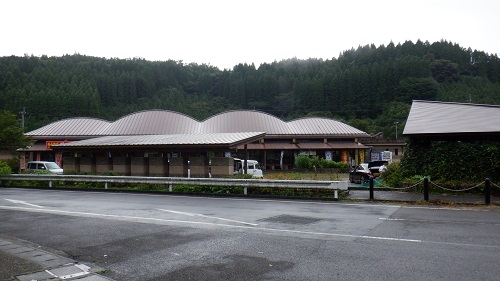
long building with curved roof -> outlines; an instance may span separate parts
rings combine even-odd
[[[39,138],[57,136],[69,138],[84,138],[102,136],[145,135],[174,134],[195,134],[218,133],[251,132],[266,132],[267,136],[298,135],[321,135],[333,137],[367,137],[366,133],[344,123],[332,119],[317,117],[308,117],[287,122],[269,114],[257,111],[241,110],[229,111],[215,115],[203,121],[199,121],[181,113],[164,110],[150,110],[129,114],[113,122],[92,118],[71,118],[57,121],[38,129],[27,133],[30,137]]]
[[[62,162],[62,158],[68,155],[107,155],[113,154],[126,157],[131,154],[140,155],[166,155],[170,157],[181,155],[194,155],[204,149],[203,155],[223,156],[247,154],[251,158],[260,161],[265,169],[287,169],[293,166],[294,158],[300,154],[316,155],[323,158],[355,164],[360,161],[364,161],[364,151],[367,147],[359,143],[359,139],[369,137],[367,133],[334,119],[315,117],[308,117],[289,121],[285,121],[277,117],[263,112],[248,110],[236,110],[220,113],[201,121],[181,113],[165,110],[147,110],[133,113],[112,121],[90,118],[70,118],[54,122],[25,134],[37,141],[34,146],[24,150],[26,160],[46,160]],[[198,147],[197,152],[193,152],[194,146],[186,146],[190,138],[198,140],[194,145]],[[238,140],[230,141],[223,141],[230,134],[234,134]],[[174,135],[183,143],[172,142],[172,138],[160,137]],[[206,144],[198,142],[205,140]],[[119,142],[119,146],[114,142]]]

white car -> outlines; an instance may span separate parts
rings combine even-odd
[[[263,173],[263,172],[258,161],[254,160],[247,160],[247,174],[251,174],[253,178],[260,178],[260,179],[264,178]],[[244,173],[243,168],[244,164],[244,160],[242,159],[234,158],[234,166],[235,164],[234,170],[234,174],[242,174]]]
[[[43,171],[47,171],[54,174],[63,174],[63,170],[58,164],[54,162],[44,161],[31,161],[27,163],[26,167],[26,171],[32,172]]]

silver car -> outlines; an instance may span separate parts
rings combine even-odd
[[[43,171],[47,171],[54,174],[63,174],[63,170],[58,164],[54,162],[44,161],[31,161],[27,163],[26,167],[26,171],[32,172]]]

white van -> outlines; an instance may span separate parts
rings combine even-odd
[[[247,174],[251,174],[253,178],[263,178],[263,172],[258,161],[254,160],[247,160]],[[242,174],[244,173],[243,169],[244,163],[245,160],[236,158],[234,158],[234,174]]]
[[[31,161],[27,163],[26,167],[26,171],[30,172],[43,171],[47,171],[54,174],[63,174],[63,170],[58,164],[54,162],[40,161]]]

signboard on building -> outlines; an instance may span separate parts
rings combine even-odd
[[[332,158],[332,151],[325,151],[325,158],[326,160],[330,160],[331,162]]]
[[[372,161],[380,161],[382,158],[381,152],[371,152],[370,159]]]
[[[380,154],[382,154],[382,160],[384,161],[388,161],[389,163],[392,162],[392,152],[388,151],[384,151]]]
[[[56,145],[67,143],[70,141],[46,141],[46,150],[52,150],[51,146]]]
[[[392,152],[388,151],[384,151],[380,152],[371,152],[371,161],[388,161],[389,163],[392,162]]]

